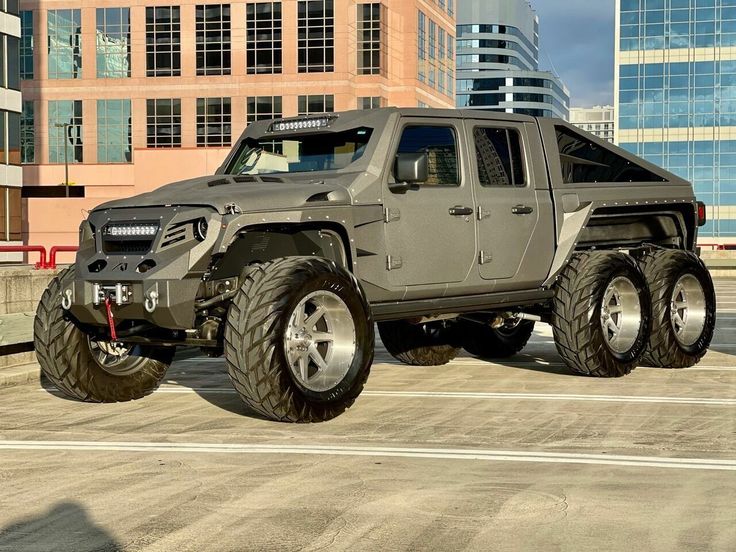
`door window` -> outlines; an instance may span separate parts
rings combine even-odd
[[[480,184],[487,187],[494,186],[526,186],[522,156],[520,133],[514,129],[475,127],[474,133],[477,167]]]
[[[421,186],[459,186],[460,182],[457,143],[456,133],[453,128],[442,126],[409,126],[404,129],[399,147],[398,153],[416,153],[427,152],[429,159],[429,178]]]

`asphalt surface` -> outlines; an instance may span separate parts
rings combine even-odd
[[[639,368],[623,379],[603,380],[574,376],[560,363],[548,327],[540,326],[525,352],[505,363],[490,363],[464,356],[446,367],[414,368],[397,364],[381,348],[366,391],[351,410],[332,422],[316,425],[285,425],[250,417],[230,387],[222,359],[182,358],[174,364],[162,389],[142,401],[109,405],[82,404],[61,398],[54,390],[29,384],[0,390],[0,551],[82,551],[401,550],[677,550],[736,551],[736,281],[719,281],[719,322],[713,349],[699,366],[684,370]]]

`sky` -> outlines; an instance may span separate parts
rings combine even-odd
[[[613,103],[614,43],[614,0],[532,0],[531,2],[540,19],[540,65],[542,69],[549,70],[555,69],[570,90],[572,107],[586,107]]]

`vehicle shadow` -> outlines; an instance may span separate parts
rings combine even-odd
[[[238,395],[230,380],[225,362],[222,358],[216,359],[205,356],[199,349],[186,347],[178,349],[172,366],[169,370],[162,384],[173,385],[188,388],[207,402],[221,409],[238,415],[260,420],[267,420],[263,416],[249,408]]]
[[[85,552],[90,551],[121,552],[125,549],[112,535],[93,521],[83,506],[75,502],[68,501],[59,503],[37,516],[23,518],[0,529],[0,552],[52,551],[59,552]]]

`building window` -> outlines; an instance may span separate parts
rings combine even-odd
[[[96,57],[97,65],[96,69],[98,78],[125,78],[131,76],[130,61],[130,8],[97,8],[96,13],[97,39],[97,53]]]
[[[417,36],[418,40],[418,79],[421,83],[426,81],[426,67],[425,61],[427,57],[426,48],[426,15],[420,11],[418,13],[418,32]]]
[[[22,209],[21,192],[21,187],[0,187],[0,241],[19,241],[23,238],[21,234],[22,229],[21,218]]]
[[[447,3],[447,12],[450,16],[454,16],[454,0],[448,0]]]
[[[202,147],[222,147],[231,145],[231,98],[197,98],[197,146]]]
[[[334,0],[299,0],[298,5],[298,71],[302,73],[309,72],[334,72]]]
[[[379,95],[378,97],[358,97],[357,107],[359,110],[363,110],[376,109],[382,107],[382,99]]]
[[[231,20],[229,4],[196,5],[196,53],[197,75],[229,75],[231,71]]]
[[[83,133],[82,104],[82,100],[58,100],[48,102],[49,126],[48,132],[49,136],[49,163],[65,163],[65,153],[69,163],[83,163],[83,146],[82,141]]]
[[[437,25],[434,21],[430,20],[429,23],[429,50],[428,48],[429,55],[429,59],[432,60],[436,58],[436,45]]]
[[[334,112],[334,95],[307,95],[298,97],[298,116],[331,112]]]
[[[25,163],[30,164],[35,162],[35,143],[34,112],[34,105],[33,101],[26,100],[23,101],[20,125],[21,155],[21,163]]]
[[[282,72],[282,2],[261,2],[246,4],[246,28],[247,74],[276,74]]]
[[[274,119],[283,117],[282,104],[282,97],[278,96],[260,96],[256,97],[247,97],[247,123],[249,124],[257,121]]]
[[[158,6],[146,8],[146,42],[147,76],[179,76],[181,72],[180,6]]]
[[[446,46],[446,31],[440,27],[438,31],[439,32],[438,39],[438,56],[441,61],[445,58]]]
[[[20,114],[3,110],[0,110],[0,164],[20,165]]]
[[[16,37],[0,34],[0,87],[16,90],[20,90],[19,48],[20,40]]]
[[[51,10],[47,11],[48,31],[48,79],[72,79],[81,78],[82,58],[81,35],[81,9],[68,9],[66,10]]]
[[[149,99],[147,102],[147,146],[150,148],[172,148],[181,146],[181,99]]]
[[[382,6],[380,3],[371,3],[357,5],[358,15],[358,36],[357,40],[358,58],[358,74],[365,75],[380,75],[384,65],[382,62],[382,32],[381,28],[382,16],[381,12]]]
[[[131,99],[123,100],[97,100],[97,127],[98,163],[128,163],[132,161],[131,132]]]
[[[23,11],[20,13],[21,25],[20,63],[20,75],[21,79],[30,80],[34,78],[33,42],[33,11]]]

